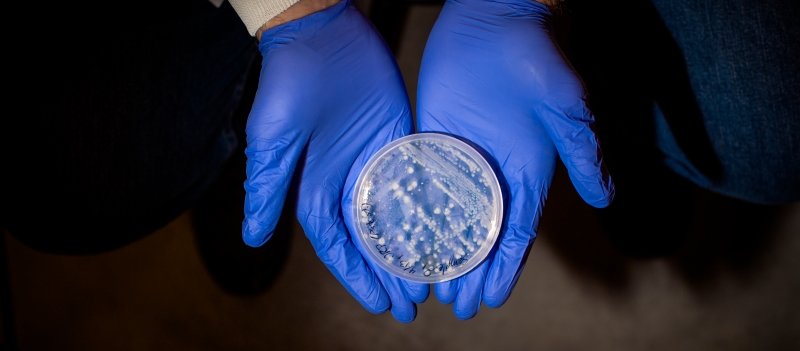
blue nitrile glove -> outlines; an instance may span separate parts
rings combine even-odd
[[[505,303],[520,274],[529,249],[535,238],[539,219],[559,156],[565,165],[574,186],[585,201],[594,207],[606,207],[612,199],[614,190],[611,180],[603,168],[599,145],[591,128],[594,118],[585,105],[583,86],[549,35],[546,23],[550,13],[547,7],[532,0],[451,0],[446,2],[428,40],[423,58],[418,89],[418,122],[420,131],[444,132],[470,140],[485,150],[498,167],[507,186],[507,208],[499,242],[493,255],[474,270],[461,278],[436,285],[435,292],[443,303],[453,303],[456,316],[462,319],[472,318],[477,312],[482,300],[487,306],[498,307]]]
[[[298,194],[296,214],[317,255],[350,294],[370,312],[381,313],[390,308],[395,318],[404,322],[411,322],[416,316],[416,303],[423,302],[429,293],[426,285],[408,283],[395,278],[363,258],[347,227],[352,228],[343,198],[351,190],[360,171],[371,155],[384,145],[410,132],[412,123],[408,99],[400,73],[388,48],[372,26],[347,0],[324,10],[270,29],[264,33],[259,46],[263,59],[259,87],[247,124],[247,175],[243,239],[249,246],[260,246],[270,238],[278,220],[293,176],[297,170]]]

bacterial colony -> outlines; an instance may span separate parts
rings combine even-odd
[[[488,253],[497,236],[502,206],[497,181],[489,165],[473,150],[471,155],[463,148],[467,145],[451,138],[438,135],[434,138],[419,137],[395,145],[368,164],[357,193],[357,215],[363,242],[374,258],[396,275],[422,282],[436,282],[452,279],[465,273],[476,266]]]

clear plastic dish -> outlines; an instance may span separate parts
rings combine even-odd
[[[367,163],[357,180],[353,202],[353,213],[356,236],[373,261],[393,275],[412,281],[427,283],[447,281],[466,274],[486,258],[497,239],[502,220],[503,204],[499,182],[488,162],[471,146],[453,137],[436,133],[418,133],[398,139],[380,149]]]

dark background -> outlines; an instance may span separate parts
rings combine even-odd
[[[142,240],[111,252],[80,256],[53,255],[29,248],[4,231],[0,237],[1,344],[25,350],[247,350],[302,349],[347,350],[481,350],[785,350],[800,349],[800,217],[800,204],[777,206],[752,205],[705,192],[654,166],[658,183],[640,184],[622,162],[611,169],[629,177],[630,188],[645,190],[624,198],[611,210],[597,211],[582,203],[559,168],[542,222],[542,230],[511,300],[501,309],[483,308],[474,320],[460,321],[433,297],[419,307],[418,320],[405,326],[387,314],[373,316],[361,308],[319,262],[299,227],[289,215],[271,243],[259,250],[245,248],[239,239],[241,172],[234,159],[226,173],[197,206]],[[402,17],[402,8],[359,1],[365,13],[384,18],[381,30],[396,52],[413,104],[419,63],[426,37],[440,8],[436,1],[416,1]]]

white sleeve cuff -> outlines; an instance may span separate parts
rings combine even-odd
[[[257,30],[268,21],[299,1],[300,0],[228,0],[246,27],[251,36],[255,36]]]

